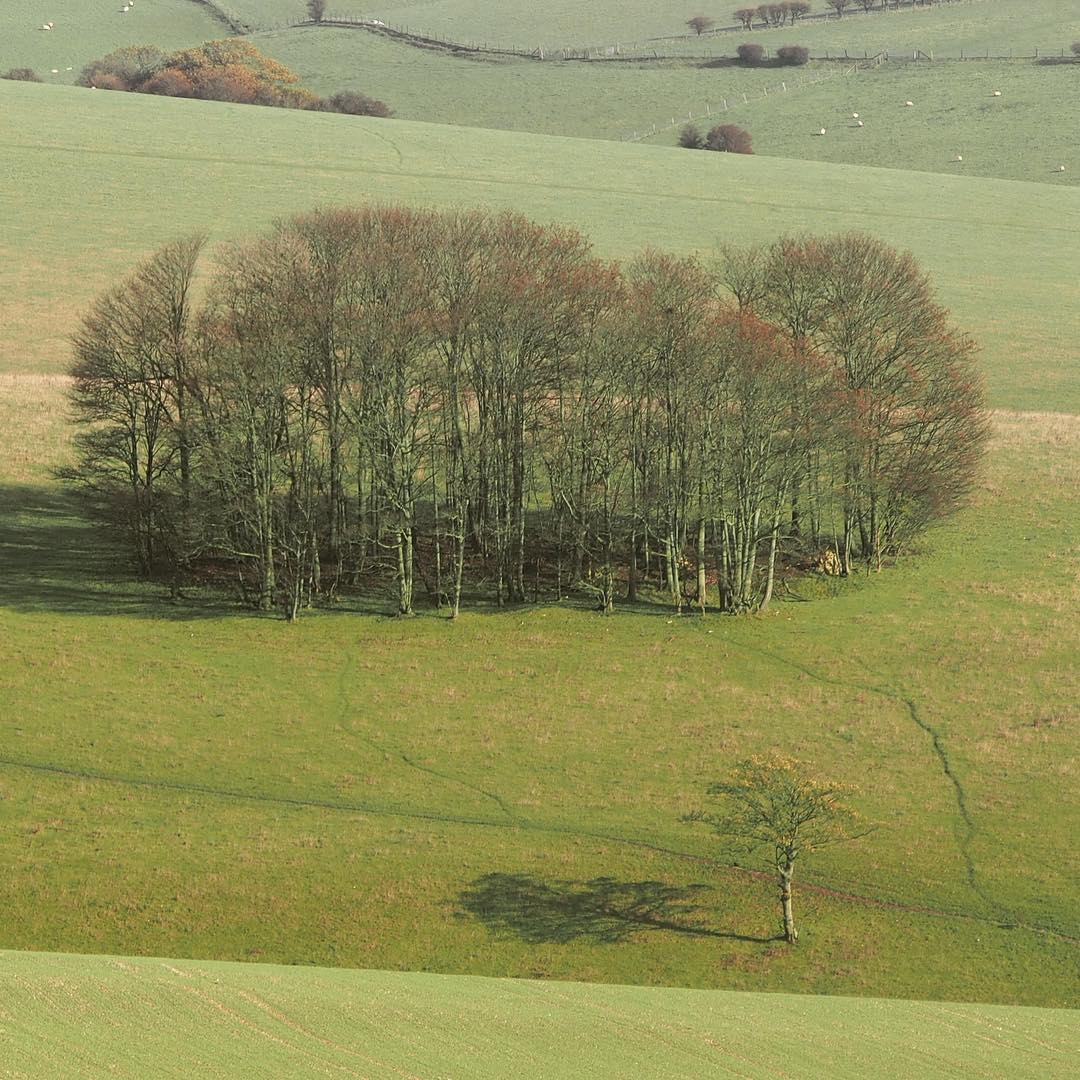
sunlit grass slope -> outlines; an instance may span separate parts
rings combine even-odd
[[[456,627],[429,616],[405,624],[370,615],[380,601],[307,617],[296,627],[241,615],[224,597],[171,605],[142,585],[44,480],[62,406],[57,385],[11,376],[0,382],[6,437],[0,510],[0,654],[0,863],[1,945],[623,982],[1075,1005],[1080,917],[1068,858],[1076,828],[1077,575],[1080,427],[1056,414],[1002,416],[978,503],[905,565],[807,604],[785,603],[768,619],[671,619],[661,610],[602,620],[584,611],[544,606],[501,615],[470,611]],[[821,856],[800,875],[801,946],[793,951],[775,943],[774,886],[737,868],[746,858],[679,822],[735,758],[773,747],[811,760],[816,770],[860,784],[859,807],[882,828],[871,840]]]
[[[141,0],[122,15],[124,0],[4,0],[0,5],[0,72],[19,67],[31,67],[48,82],[72,83],[87,62],[120,47],[141,44],[154,44],[166,49],[176,49],[226,35],[228,28],[202,5],[191,0]],[[53,31],[42,31],[42,26],[50,21],[55,24]]]
[[[742,125],[753,133],[755,153],[815,160],[942,173],[959,176],[987,176],[1064,185],[1080,184],[1080,151],[1073,133],[1080,129],[1080,66],[1043,66],[1028,62],[996,64],[944,62],[935,64],[893,63],[865,72],[751,100],[749,104],[738,103],[718,120]],[[677,142],[679,128],[669,128],[651,139],[671,145]],[[658,108],[653,119],[662,120],[665,110]],[[705,98],[696,105],[698,114],[704,111]],[[860,129],[852,113],[864,122]],[[708,98],[715,109],[717,97]]]
[[[719,25],[728,25],[737,2],[710,0],[690,6],[675,0],[536,0],[532,3],[492,0],[331,0],[328,11],[372,17],[416,29],[436,31],[457,39],[510,43],[525,47],[629,43],[657,36],[688,33],[685,23],[690,14],[701,13],[714,17]],[[965,0],[921,9],[868,15],[851,12],[845,17],[762,34],[763,41],[783,37],[822,47],[919,47],[933,49],[969,49],[997,44],[1018,49],[1069,43],[1080,31],[1080,8],[1076,0],[1033,0],[1019,5],[1009,0]],[[223,4],[257,25],[275,25],[300,17],[301,0],[223,0]],[[686,48],[725,47],[736,35],[695,40]],[[813,0],[813,10],[824,11],[824,0]]]
[[[1080,1052],[1078,1014],[1055,1010],[895,1001],[667,990],[356,971],[350,972],[156,959],[0,953],[4,1030],[0,1037],[0,1065],[24,1080],[107,1075],[260,1080],[317,1076],[503,1079],[509,1075],[587,1080],[611,1077],[770,1080],[776,1076],[827,1077],[831,1080],[880,1080],[917,1075],[923,1080],[1060,1080]]]
[[[618,140],[660,126],[652,142],[674,145],[689,111],[704,130],[718,122],[738,123],[752,131],[756,153],[844,163],[1073,185],[1080,183],[1080,161],[1073,132],[1080,130],[1080,66],[1017,63],[894,63],[852,76],[835,64],[813,64],[799,71],[710,66],[708,62],[544,63],[499,58],[486,61],[417,49],[387,38],[336,28],[300,28],[255,35],[257,45],[301,74],[306,85],[324,94],[348,87],[386,100],[403,119]],[[865,126],[858,129],[851,112],[860,112]]]
[[[1069,852],[1078,828],[1076,739],[1080,427],[1080,377],[1076,364],[1080,197],[1076,189],[684,152],[38,87],[2,87],[5,225],[0,244],[0,318],[7,374],[0,386],[0,867],[2,946],[643,983],[1076,1005],[1079,916]],[[512,209],[581,226],[605,254],[627,255],[646,245],[707,251],[715,239],[766,240],[786,229],[866,228],[916,252],[961,320],[982,342],[994,400],[1002,412],[975,504],[902,565],[755,619],[673,619],[656,608],[605,620],[562,605],[403,623],[378,617],[379,598],[306,617],[296,626],[241,615],[225,596],[167,605],[69,505],[49,476],[65,452],[62,379],[67,338],[90,297],[163,239],[194,228],[232,236],[314,202],[374,199]],[[882,827],[870,841],[828,852],[801,872],[799,949],[776,944],[773,884],[746,871],[745,860],[679,821],[736,758],[773,747],[809,759],[818,771],[860,784],[859,806]]]
[[[982,343],[993,400],[1008,407],[1080,409],[1080,369],[1074,356],[1080,321],[1080,189],[858,168],[493,132],[16,84],[0,84],[1,148],[8,164],[6,228],[0,238],[0,316],[4,325],[0,370],[58,371],[66,365],[70,330],[92,296],[156,244],[185,230],[207,230],[216,238],[249,231],[280,215],[321,202],[394,201],[516,209],[542,220],[561,220],[583,229],[603,254],[627,256],[647,246],[708,252],[718,240],[747,242],[772,238],[786,230],[867,229],[913,252],[934,276],[958,320]]]

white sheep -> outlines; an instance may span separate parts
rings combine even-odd
[[[959,154],[955,156],[954,161],[957,162],[963,162],[963,156]]]
[[[858,119],[860,114],[857,112],[853,112],[852,114],[852,118],[857,120]]]
[[[992,91],[992,96],[997,97],[1001,97],[1002,95],[1001,91],[997,90]]]
[[[824,127],[820,129],[819,133],[820,137],[826,135],[826,130]]]
[[[48,31],[52,29],[51,25],[47,23],[48,24],[43,24],[41,28],[44,31]]]
[[[912,107],[914,106],[914,102],[909,100],[905,102],[905,107]]]
[[[858,120],[856,126],[860,128],[861,128],[865,125],[864,124],[862,120]]]
[[[1067,167],[1063,164],[1062,164],[1058,166],[1058,170],[1057,171],[1061,172],[1065,172]]]
[[[56,69],[51,69],[51,73],[54,74],[58,74],[60,70]]]

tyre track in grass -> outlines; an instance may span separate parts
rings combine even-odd
[[[800,672],[820,684],[858,692],[873,694],[903,707],[912,722],[930,738],[931,747],[941,770],[951,787],[960,827],[956,832],[957,846],[965,868],[966,878],[971,889],[995,915],[994,921],[1003,925],[1020,925],[1009,911],[980,882],[971,848],[977,829],[967,804],[967,793],[954,769],[941,732],[926,720],[917,701],[889,686],[854,682],[824,675],[810,667],[770,650],[729,639],[729,644]],[[876,681],[883,677],[855,658],[850,657]]]
[[[338,674],[338,728],[348,735],[389,758],[396,758],[410,768],[450,784],[460,786],[495,804],[506,819],[516,822],[517,818],[500,795],[453,774],[443,772],[419,762],[399,748],[386,746],[369,736],[356,730],[349,722],[351,700],[347,686],[347,678],[353,666],[352,658],[347,655]]]
[[[708,867],[733,871],[750,880],[773,883],[773,875],[736,864],[723,864],[697,853],[671,848],[639,838],[519,818],[499,820],[444,814],[407,808],[240,791],[207,785],[115,774],[48,763],[0,757],[0,766],[77,780],[100,782],[235,801],[418,821],[434,824],[527,832],[582,839],[634,848]],[[964,920],[1000,928],[1013,928],[1046,934],[1073,944],[1080,944],[1080,938],[1052,926],[1014,921],[1004,924],[998,919],[966,912],[914,904],[832,888],[805,880],[801,887],[804,892],[857,905],[917,915]]]

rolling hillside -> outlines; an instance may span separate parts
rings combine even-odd
[[[1075,738],[1080,430],[1080,373],[1074,352],[1080,321],[1080,193],[1074,188],[718,155],[22,85],[0,85],[9,226],[0,242],[3,445],[0,449],[0,651],[11,659],[0,675],[0,890],[2,946],[659,984],[1074,1005],[1080,915],[1066,860],[1077,826]],[[997,415],[993,450],[975,504],[900,566],[758,619],[663,620],[651,609],[605,621],[567,605],[468,615],[454,628],[430,615],[406,624],[380,618],[378,596],[311,615],[295,627],[243,615],[220,594],[171,605],[132,576],[51,479],[64,454],[64,343],[91,296],[165,238],[198,228],[224,239],[314,203],[371,199],[508,208],[581,226],[604,254],[629,255],[645,246],[708,251],[715,240],[762,241],[790,229],[867,228],[917,253],[959,319],[980,341]],[[775,944],[772,884],[679,819],[735,756],[772,747],[811,755],[822,772],[860,780],[862,810],[883,826],[873,843],[824,854],[802,878],[803,943],[793,952]]]

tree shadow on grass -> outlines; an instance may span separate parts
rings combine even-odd
[[[526,874],[490,873],[479,878],[459,896],[460,916],[473,916],[495,933],[515,936],[530,944],[559,943],[583,939],[603,943],[619,943],[640,932],[663,931],[691,936],[766,943],[773,939],[716,930],[701,924],[702,906],[695,901],[710,887],[702,884],[675,886],[655,881],[622,882],[605,876],[586,881],[559,880],[546,882]]]
[[[0,607],[19,611],[95,615],[123,614],[166,619],[197,619],[221,614],[228,606],[220,602],[170,604],[160,583],[141,582],[123,551],[111,544],[103,530],[83,516],[76,500],[58,486],[0,485]]]

